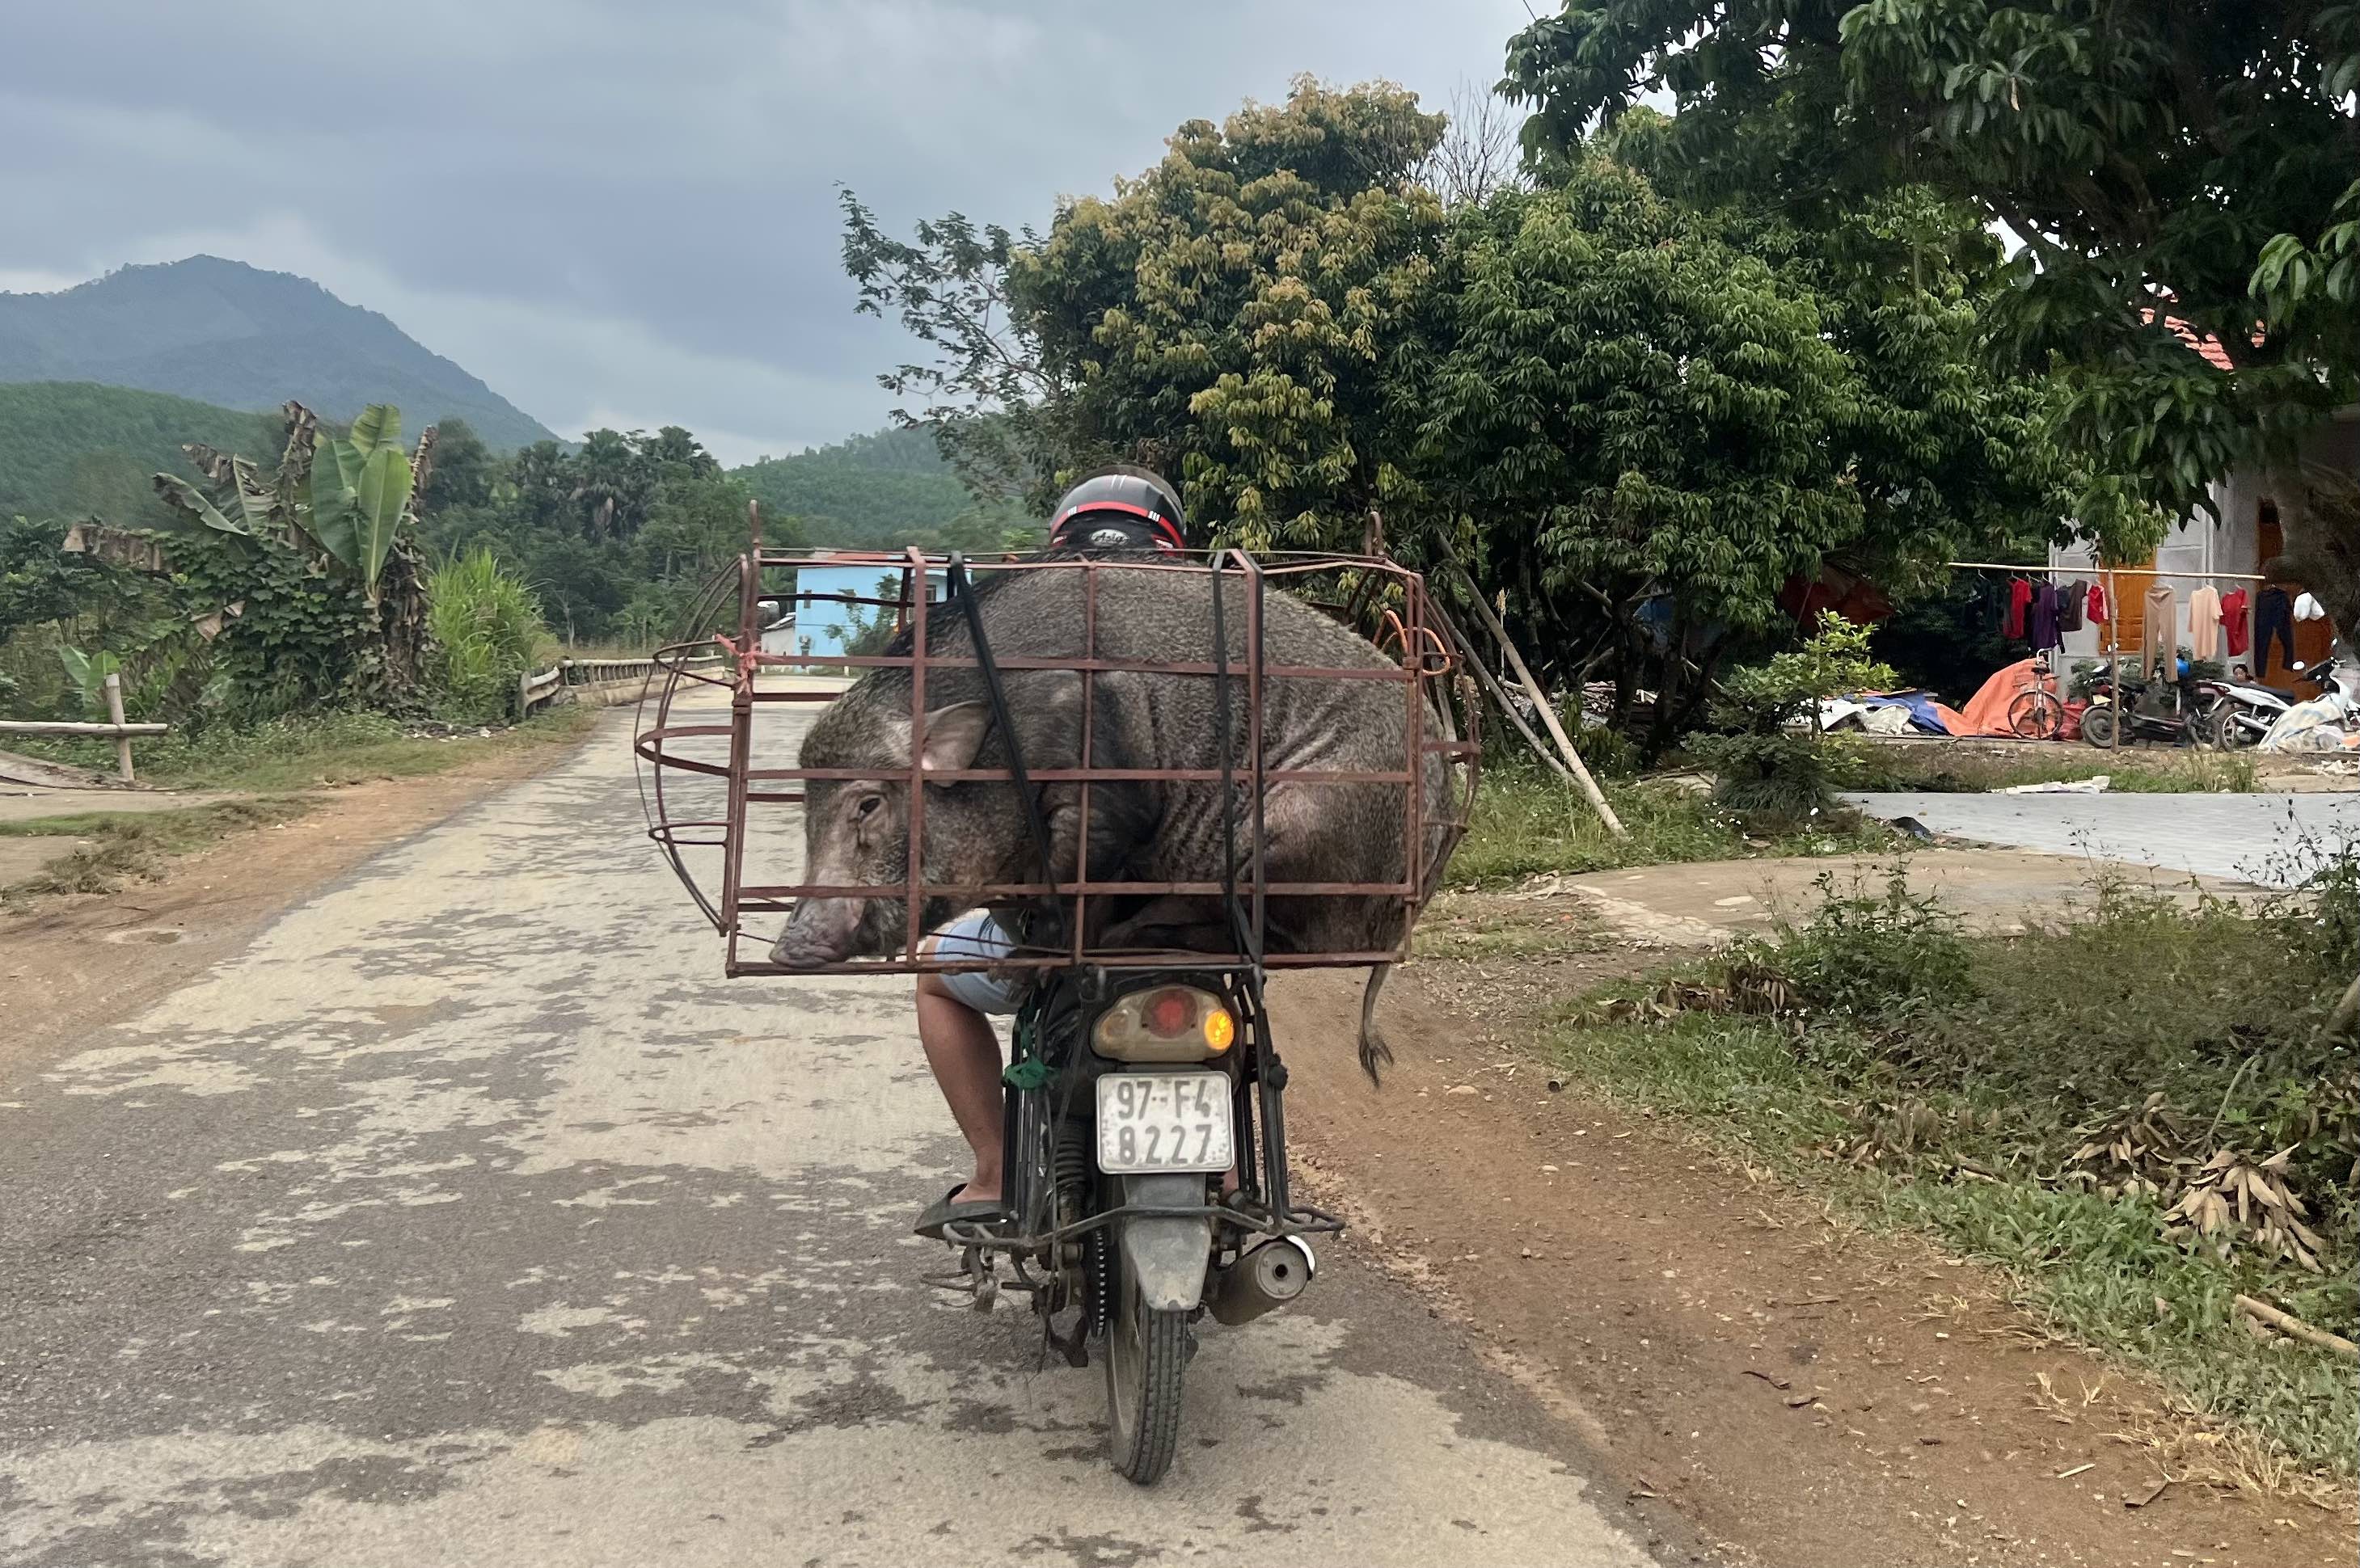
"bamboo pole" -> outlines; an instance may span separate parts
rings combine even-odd
[[[104,677],[104,687],[111,722],[116,731],[115,741],[119,778],[125,784],[135,781],[130,739],[123,729],[126,720],[119,672],[111,671]]]
[[[1551,701],[1525,663],[1480,590],[1448,542],[1442,540],[1440,546],[1482,623],[1499,644],[1519,681],[1538,709],[1539,716],[1561,754],[1572,778],[1610,833],[1620,838],[1628,833],[1587,768],[1558,720]]]
[[[1568,783],[1573,782],[1572,775],[1525,721],[1497,678],[1482,661],[1479,653],[1456,625],[1445,618],[1453,642],[1470,669],[1474,670],[1496,705],[1524,740],[1536,757]]]
[[[2350,1340],[2298,1319],[2278,1308],[2248,1295],[2239,1294],[2234,1298],[2234,1307],[2251,1317],[2294,1338],[2331,1351],[2348,1359],[2360,1359],[2360,1345]]]

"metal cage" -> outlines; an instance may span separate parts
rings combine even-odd
[[[777,550],[762,548],[757,517],[748,550],[710,586],[694,630],[711,634],[659,649],[634,740],[650,833],[726,944],[727,975],[921,973],[1063,966],[1237,968],[1365,965],[1406,958],[1410,927],[1427,897],[1426,833],[1440,830],[1439,868],[1468,825],[1480,757],[1479,710],[1454,675],[1454,641],[1420,574],[1382,555],[1251,555],[1235,549],[1160,559],[1010,555],[986,559],[923,552]],[[1082,759],[1090,762],[1096,679],[1115,671],[1173,674],[1224,682],[1216,700],[1236,716],[1224,767],[1028,768],[1017,756],[1010,768],[920,772],[929,672],[976,670],[996,687],[995,670],[1075,670],[1081,677]],[[815,712],[847,690],[840,676],[882,668],[910,670],[910,746],[909,785],[909,862],[903,880],[880,885],[821,885],[790,877],[763,879],[750,849],[814,780],[880,778],[877,770],[806,768],[764,751],[774,714]],[[1077,788],[1081,864],[1070,881],[955,886],[923,880],[924,784],[972,780]],[[1224,781],[1242,791],[1233,881],[1158,882],[1108,878],[1087,864],[1093,787],[1136,781]],[[1401,784],[1404,800],[1404,876],[1382,882],[1269,882],[1264,874],[1263,791],[1278,785]],[[1264,683],[1273,680],[1382,681],[1402,689],[1407,741],[1399,766],[1373,771],[1267,767],[1262,729]],[[1098,615],[1100,574],[1151,570],[1211,576],[1214,604],[1228,603],[1230,579],[1243,586],[1245,659],[1231,662],[1224,636],[1203,659],[1150,661],[1101,656]],[[975,578],[1037,572],[1081,575],[1084,648],[1079,659],[931,651],[929,629]],[[901,898],[908,909],[907,937],[899,954],[791,971],[767,958],[768,938],[748,931],[748,920],[788,912],[799,898]],[[1224,897],[1244,912],[1232,952],[1087,948],[1090,900],[1164,894]],[[1267,952],[1264,905],[1272,897],[1399,898],[1404,914],[1400,942],[1385,950],[1340,953]],[[921,954],[923,905],[946,896],[962,908],[1057,899],[1064,939],[993,961]],[[1262,649],[1264,595],[1292,590],[1394,656],[1382,668],[1273,665]],[[889,613],[902,652],[765,650],[764,633],[805,626],[821,607],[876,613],[863,629],[874,632]],[[818,592],[806,586],[822,568],[875,572],[876,593]],[[1426,758],[1443,757],[1450,785],[1438,820],[1419,788]],[[701,670],[687,661],[718,646],[732,658]],[[791,572],[796,585],[772,593],[768,583]],[[735,598],[735,630],[716,630]],[[793,613],[765,616],[773,603]]]

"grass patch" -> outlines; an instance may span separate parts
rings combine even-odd
[[[1529,913],[1469,909],[1464,896],[1445,893],[1428,908],[1413,934],[1416,957],[1452,960],[1557,957],[1600,951],[1609,943],[1608,932],[1589,911],[1558,909]]]
[[[1977,793],[2027,784],[2077,781],[2107,775],[2115,792],[2252,792],[2261,786],[2254,759],[2240,754],[2136,748],[2117,753],[2056,747],[2046,753],[1986,752],[1940,745],[1881,746],[1871,742],[1852,748],[1841,764],[1840,789],[1878,792]]]
[[[2360,1327],[2352,1274],[2360,1255],[2354,1181],[2360,1153],[2360,1071],[2354,1046],[2322,1039],[2327,1011],[2360,959],[2360,857],[2347,847],[2305,895],[2254,916],[2101,887],[2094,919],[2063,932],[2007,940],[1962,937],[1940,910],[1902,890],[1829,890],[1819,914],[1677,984],[1632,985],[1578,1003],[1546,1037],[1556,1060],[1611,1092],[1703,1124],[1876,1223],[1931,1231],[1955,1250],[2002,1266],[2022,1301],[2060,1333],[2147,1367],[2204,1416],[2227,1421],[2301,1465],[2345,1478],[2355,1475],[2360,1388],[2349,1363],[2310,1346],[2260,1341],[2231,1312],[2234,1295],[2248,1293],[2350,1338]]]
[[[500,751],[571,743],[596,722],[594,710],[568,706],[555,709],[513,728],[486,735],[464,729],[431,733],[411,729],[381,713],[337,713],[273,720],[245,728],[214,727],[192,734],[173,734],[135,742],[135,763],[141,781],[164,788],[273,793],[433,774]],[[112,743],[75,741],[17,749],[82,766],[112,769]]]
[[[290,820],[318,803],[306,791],[373,780],[430,776],[489,756],[571,745],[597,723],[595,709],[562,707],[503,732],[421,733],[376,713],[332,713],[139,742],[136,760],[141,780],[162,787],[233,792],[252,797],[162,811],[134,813],[91,811],[0,824],[0,836],[82,836],[94,841],[52,861],[35,876],[0,889],[0,899],[16,906],[46,895],[109,892],[126,877],[154,876],[168,856],[202,849],[245,830]],[[112,742],[24,745],[23,751],[87,767],[112,766]]]
[[[93,841],[52,860],[31,877],[0,887],[0,905],[14,905],[53,895],[112,892],[125,878],[156,876],[168,857],[199,850],[241,833],[293,820],[311,808],[313,801],[301,797],[269,797],[210,803],[176,811],[138,813],[90,812],[0,824],[0,837],[66,836]]]
[[[1665,782],[1607,782],[1601,786],[1629,834],[1619,839],[1609,833],[1579,791],[1535,768],[1496,768],[1485,773],[1469,832],[1451,862],[1454,881],[1497,887],[1550,871],[1572,874],[1655,864],[1779,855],[1876,853],[1898,842],[1889,830],[1849,813],[1828,813],[1824,825],[1769,836],[1749,835],[1734,815],[1701,794]]]

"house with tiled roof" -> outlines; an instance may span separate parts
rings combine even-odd
[[[2285,550],[2285,539],[2269,478],[2259,470],[2241,470],[2223,476],[2210,485],[2211,513],[2199,509],[2183,520],[2145,561],[2114,564],[2109,621],[2064,634],[2064,654],[2070,659],[2102,658],[2115,647],[2136,652],[2144,637],[2147,589],[2158,583],[2173,590],[2176,646],[2193,647],[2189,608],[2192,593],[2207,585],[2224,596],[2244,590],[2245,636],[2223,638],[2224,645],[2248,650],[2229,662],[2244,662],[2253,675],[2264,674],[2254,657],[2256,615],[2263,583]],[[2333,467],[2360,480],[2360,404],[2342,409],[2307,439],[2302,455],[2305,462]],[[2078,544],[2050,550],[2051,580],[2060,583],[2105,583],[2106,572],[2095,565],[2091,546]],[[2293,661],[2306,668],[2331,653],[2338,629],[2324,618],[2293,623]],[[2234,366],[2219,341],[2167,314],[2162,322],[2191,351],[2223,373]],[[2282,642],[2272,654],[2266,680],[2284,687],[2289,677]],[[2275,584],[2296,599],[2307,585],[2289,578]]]

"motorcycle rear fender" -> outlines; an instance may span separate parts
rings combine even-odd
[[[1139,1285],[1145,1306],[1156,1311],[1191,1311],[1200,1305],[1210,1259],[1212,1221],[1207,1217],[1131,1217],[1119,1221],[1121,1260],[1128,1278]],[[1120,1203],[1165,1207],[1198,1207],[1206,1203],[1206,1178],[1201,1174],[1149,1174],[1118,1177]]]

